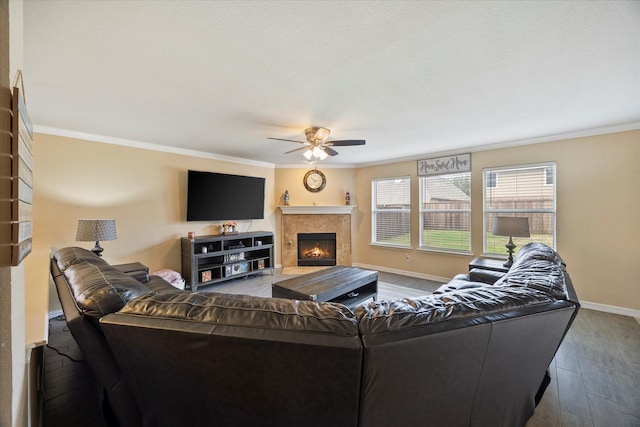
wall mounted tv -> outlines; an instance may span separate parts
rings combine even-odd
[[[188,170],[187,216],[187,221],[239,220],[258,219],[264,219],[264,202],[265,178]]]

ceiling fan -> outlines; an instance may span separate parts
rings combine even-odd
[[[327,140],[330,134],[331,130],[326,128],[318,127],[305,128],[306,142],[288,139],[276,138],[271,137],[267,139],[294,142],[304,145],[303,146],[284,153],[288,154],[293,152],[305,150],[303,154],[308,161],[324,160],[329,156],[337,156],[339,153],[331,147],[336,146],[348,146],[365,145],[365,140]]]

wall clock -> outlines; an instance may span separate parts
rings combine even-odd
[[[306,189],[311,192],[318,192],[325,188],[326,184],[326,177],[320,170],[314,169],[308,171],[305,175],[303,179],[303,183]]]

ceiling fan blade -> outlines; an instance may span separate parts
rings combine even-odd
[[[304,146],[305,147],[300,147],[286,152],[283,154],[287,154],[308,149],[308,147]]]
[[[305,141],[306,142],[300,141],[299,141],[287,139],[278,138],[268,137],[267,139],[283,141],[292,142],[294,142],[302,144],[309,145],[309,143]]]
[[[338,146],[350,146],[365,145],[366,140],[336,140],[332,141],[327,141],[326,143],[327,145]]]
[[[339,154],[338,152],[331,148],[327,146],[324,146],[323,149],[327,154],[331,156],[335,156]]]

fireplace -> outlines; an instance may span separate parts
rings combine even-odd
[[[298,259],[298,266],[336,266],[336,233],[297,233]]]
[[[326,206],[292,206],[288,205],[279,207],[282,212],[281,218],[282,222],[281,227],[282,234],[281,247],[282,253],[281,264],[284,269],[291,267],[302,268],[298,264],[298,233],[336,233],[336,265],[352,266],[351,244],[352,240],[351,232],[352,212],[356,205]]]

